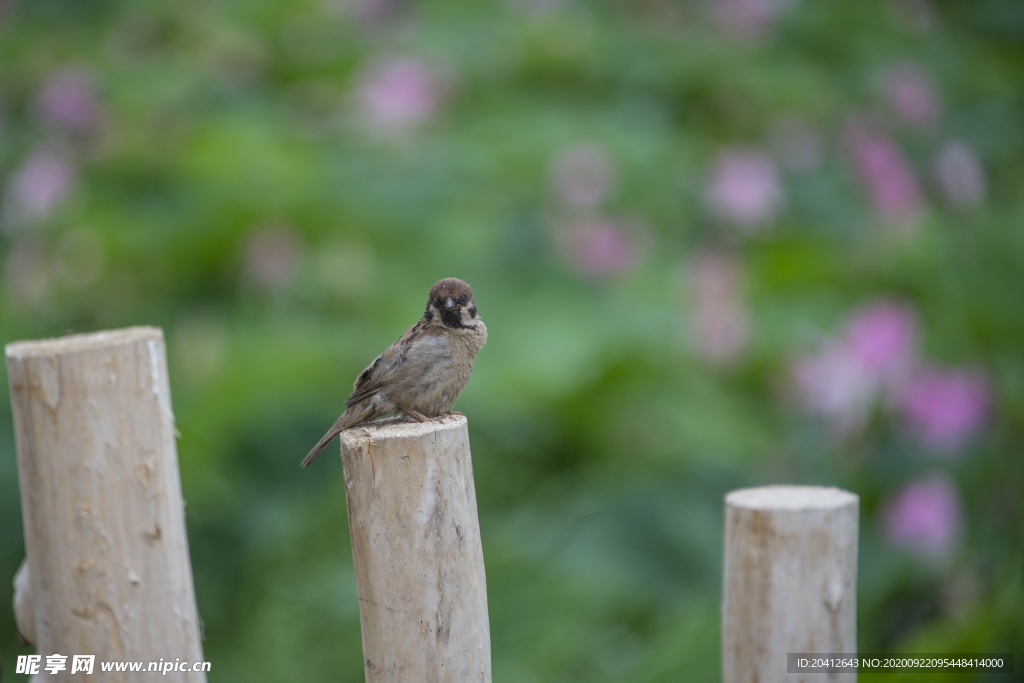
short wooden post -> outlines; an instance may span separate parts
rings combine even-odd
[[[92,680],[82,672],[71,675],[74,654],[95,655],[95,673],[99,675],[101,661],[143,661],[143,672],[116,674],[118,681],[151,681],[154,674],[145,670],[149,662],[203,662],[186,533],[163,336],[159,328],[137,328],[9,344],[6,353],[15,429],[27,559],[17,577],[15,604],[19,629],[43,655],[67,655],[66,669],[54,677],[44,672],[38,680]],[[168,671],[160,680],[201,683],[207,680],[203,672]]]
[[[341,445],[351,538],[360,609],[366,682],[491,682],[491,658],[485,575],[466,418],[458,414],[425,423],[393,422],[342,432]]]
[[[733,491],[726,496],[724,584],[722,613],[723,683],[791,683],[823,681],[853,683],[857,673],[787,674],[787,653],[856,653],[856,577],[859,499],[856,495],[834,488],[789,486],[771,486]]]

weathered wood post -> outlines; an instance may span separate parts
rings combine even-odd
[[[723,683],[765,683],[834,682],[853,683],[857,673],[787,674],[787,653],[856,653],[856,579],[859,497],[835,488],[788,486],[772,486],[734,491],[726,496],[724,584],[722,613]]]
[[[341,432],[341,446],[352,547],[360,609],[366,681],[459,683],[491,681],[491,654],[484,565],[466,418],[456,414],[425,423],[388,423]]]
[[[54,681],[93,680],[80,673],[71,674],[74,654],[95,655],[95,674],[103,661],[188,662],[190,666],[203,660],[181,491],[163,335],[159,328],[140,327],[6,345],[6,360],[12,400],[27,557],[16,582],[15,610],[20,632],[36,645],[45,667],[47,654],[66,655],[66,667]],[[203,683],[206,679],[203,672],[168,671],[160,680]],[[144,671],[109,674],[119,681],[151,681],[154,673]],[[39,680],[53,678],[44,672]]]

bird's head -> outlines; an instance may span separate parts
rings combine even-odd
[[[472,291],[468,284],[456,278],[445,278],[434,284],[429,293],[425,314],[426,319],[443,325],[449,328],[459,328],[474,327],[477,320],[477,307],[474,301]]]

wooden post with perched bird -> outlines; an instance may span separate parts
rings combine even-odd
[[[787,653],[856,653],[856,579],[859,499],[856,495],[834,488],[791,486],[770,486],[730,492],[725,499],[725,540],[722,627],[723,683],[784,683],[821,680],[821,674],[787,674]],[[856,672],[835,672],[828,675],[828,681],[855,683]]]
[[[334,438],[340,435],[350,531],[360,609],[366,681],[459,683],[491,681],[490,641],[485,575],[466,417],[448,412],[468,383],[476,356],[486,342],[487,332],[468,284],[456,278],[443,278],[430,287],[423,315],[358,375],[343,413],[300,463],[307,468]],[[380,420],[396,413],[404,417]]]
[[[366,682],[491,682],[491,654],[484,565],[466,417],[451,413],[429,421],[411,423],[393,419],[340,432],[350,531],[360,609]]]
[[[194,683],[206,682],[204,671],[180,670],[178,661],[202,667],[203,656],[184,516],[163,334],[158,328],[136,328],[8,344],[6,355],[14,421],[27,558],[16,578],[15,613],[20,634],[36,646],[45,667],[48,654],[65,656],[59,680],[80,680],[72,655],[93,655],[96,674],[102,661],[161,662],[161,680]],[[152,672],[120,672],[117,681],[152,680]],[[175,663],[174,671],[162,665]]]

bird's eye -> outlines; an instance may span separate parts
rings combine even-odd
[[[459,298],[459,304],[464,306],[467,302],[469,297],[463,296]]]

